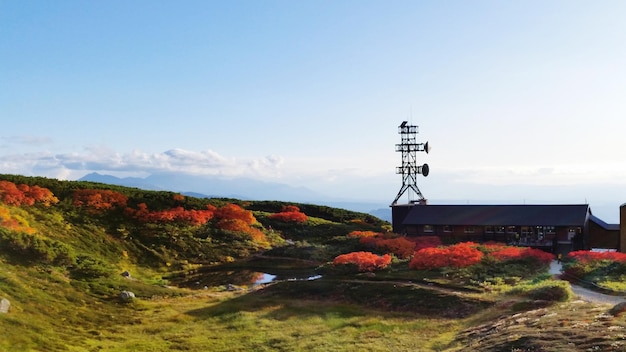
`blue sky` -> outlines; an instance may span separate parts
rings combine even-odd
[[[399,142],[397,127],[404,119],[420,127],[419,139],[434,146],[431,153],[418,156],[432,168],[430,176],[419,180],[420,191],[433,202],[589,203],[597,215],[610,222],[618,222],[618,206],[626,201],[626,149],[623,144],[626,127],[626,2],[620,1],[125,1],[50,1],[0,0],[0,172],[74,179],[93,171],[121,176],[142,176],[161,171],[255,178],[310,188],[318,192],[348,199],[391,202],[401,186],[401,177],[394,172],[401,161],[394,145]]]

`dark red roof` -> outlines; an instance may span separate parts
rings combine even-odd
[[[415,205],[402,222],[403,225],[456,225],[481,226],[584,226],[590,214],[589,205],[583,205]]]

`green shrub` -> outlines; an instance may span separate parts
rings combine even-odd
[[[76,259],[76,263],[70,270],[73,278],[78,279],[92,279],[106,277],[110,277],[113,273],[113,269],[108,265],[101,260],[84,256],[82,256]]]
[[[531,283],[529,284],[516,286],[508,293],[517,294],[535,300],[540,300],[554,302],[562,302],[567,301],[573,297],[574,295],[568,282],[559,280],[545,280],[535,284]]]
[[[73,256],[70,248],[66,245],[58,241],[37,235],[20,232],[14,232],[4,229],[0,229],[0,243],[7,253],[15,257],[28,262],[37,262],[43,264],[68,265],[73,262]]]

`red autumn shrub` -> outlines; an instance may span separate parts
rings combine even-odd
[[[138,209],[134,214],[134,216],[141,221],[148,222],[160,223],[175,222],[194,225],[203,225],[213,218],[215,207],[209,207],[204,210],[187,210],[181,207],[178,207],[160,211],[148,211],[144,202],[138,205]]]
[[[81,189],[75,191],[73,195],[73,202],[75,206],[84,207],[97,212],[112,209],[116,207],[125,207],[128,199],[126,196],[118,192],[109,190],[87,189]]]
[[[575,251],[568,253],[567,257],[575,260],[581,263],[588,263],[606,260],[621,263],[626,263],[626,253],[616,252],[599,252],[585,251],[581,250],[579,251]]]
[[[490,255],[499,261],[505,261],[513,259],[518,259],[521,257],[522,253],[526,248],[511,246],[501,246],[503,247],[494,248],[490,253]]]
[[[356,237],[360,238],[369,237],[379,236],[382,235],[381,233],[372,231],[353,231],[349,233],[348,232],[348,237]]]
[[[528,258],[532,258],[538,261],[543,264],[548,264],[554,259],[554,255],[541,250],[527,247],[505,246],[491,246],[490,250],[492,250],[489,254],[497,260],[500,261],[505,261],[521,259]]]
[[[257,228],[252,227],[251,225],[257,222],[256,218],[253,216],[252,212],[234,204],[228,204],[215,210],[215,217],[217,220],[216,227],[220,229],[236,232],[241,232],[247,234],[254,242],[265,242],[265,236],[263,232]]]
[[[479,263],[482,259],[483,253],[477,249],[476,243],[467,242],[445,247],[433,247],[425,248],[415,251],[413,258],[408,266],[413,269],[423,269],[427,270],[445,267],[464,268]]]
[[[249,225],[256,223],[256,219],[251,212],[235,204],[228,204],[224,206],[215,210],[215,217],[219,219],[237,219],[241,220]]]
[[[415,243],[415,250],[423,249],[424,248],[437,247],[442,245],[441,239],[437,236],[420,236],[418,237],[410,237],[409,239]]]
[[[380,240],[377,244],[377,247],[383,250],[393,254],[400,258],[405,259],[410,257],[414,253],[415,249],[415,243],[409,240],[404,237],[396,237],[398,238],[384,239]]]
[[[370,231],[353,231],[348,234],[349,237],[358,237],[360,244],[366,247],[375,248],[387,253],[391,253],[402,259],[410,257],[415,252],[415,243],[405,237],[398,237],[398,235],[392,234],[386,234]]]
[[[353,264],[357,265],[360,272],[370,272],[379,269],[383,269],[387,267],[391,262],[391,256],[387,254],[381,256],[374,254],[370,252],[353,252],[351,253],[343,254],[336,257],[333,261],[333,265]]]
[[[289,222],[302,223],[306,222],[308,218],[306,214],[302,213],[298,207],[291,205],[287,205],[282,208],[281,212],[269,215],[269,218],[272,219],[284,222]]]
[[[17,185],[13,182],[1,180],[0,183],[0,201],[1,201],[8,205],[20,206],[25,205],[30,206],[38,203],[48,206],[59,202],[59,201],[49,189],[37,186],[38,185],[30,186],[23,184]]]

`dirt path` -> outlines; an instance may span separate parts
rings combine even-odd
[[[614,305],[619,303],[626,302],[626,297],[609,295],[601,293],[585,288],[581,286],[569,283],[574,293],[579,299],[593,303],[608,304]],[[562,265],[556,261],[553,261],[550,266],[549,272],[554,275],[560,275],[562,272]]]

